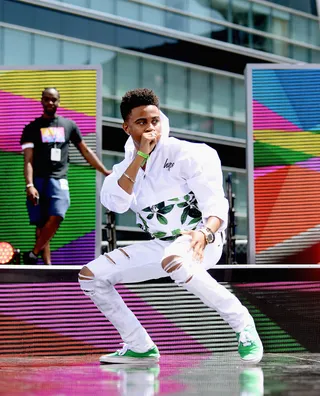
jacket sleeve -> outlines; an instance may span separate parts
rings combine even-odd
[[[125,160],[120,163],[114,166],[113,169],[112,174],[106,177],[103,184],[100,194],[100,200],[103,206],[112,211],[118,213],[123,213],[127,211],[130,207],[133,200],[135,200],[135,194],[133,193],[130,195],[119,186],[118,181],[122,175],[129,165],[129,161]]]
[[[204,223],[206,223],[208,217],[213,216],[218,217],[221,221],[221,225],[218,231],[222,231],[227,228],[228,218],[228,212],[229,206],[228,201],[225,197],[223,186],[223,179],[220,159],[216,151],[208,146],[201,144],[192,144],[188,143],[183,151],[184,151],[182,168],[184,176],[191,191],[195,194]]]

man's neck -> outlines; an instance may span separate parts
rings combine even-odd
[[[49,115],[45,113],[42,114],[42,118],[44,118],[50,120],[57,118],[57,115],[56,114],[52,115]]]

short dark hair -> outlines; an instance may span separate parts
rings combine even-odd
[[[44,93],[49,90],[51,90],[51,89],[56,91],[58,93],[58,97],[60,98],[60,94],[57,88],[53,87],[46,87],[42,92],[42,98],[44,94]]]
[[[132,110],[137,107],[145,105],[153,105],[159,108],[159,99],[153,90],[145,88],[138,88],[133,90],[128,91],[123,97],[120,105],[120,109],[123,120],[126,121]]]

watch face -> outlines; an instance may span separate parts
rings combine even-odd
[[[213,233],[208,233],[207,236],[207,240],[209,244],[214,242],[215,238]]]

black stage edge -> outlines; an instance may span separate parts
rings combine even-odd
[[[320,281],[320,265],[291,265],[281,266],[271,265],[267,266],[245,265],[222,265],[208,271],[218,282],[266,282],[289,281]],[[25,283],[66,282],[77,282],[78,274],[81,267],[62,266],[52,267],[48,268],[44,266],[30,266],[4,265],[0,267],[0,283]],[[171,279],[168,277],[159,279],[147,281],[142,283],[167,283]]]

